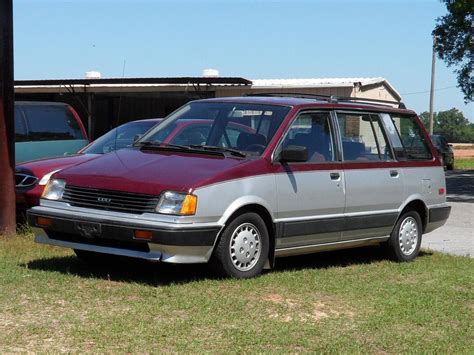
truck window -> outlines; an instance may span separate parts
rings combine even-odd
[[[29,134],[29,141],[63,140],[85,139],[76,119],[70,110],[65,106],[31,105],[26,105],[22,107],[26,117]]]
[[[27,131],[25,120],[23,114],[23,113],[20,108],[16,107],[15,108],[14,116],[15,126],[15,142],[23,142],[28,140]]]

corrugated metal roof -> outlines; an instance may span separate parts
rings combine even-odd
[[[399,93],[396,90],[385,78],[381,77],[368,78],[364,77],[354,77],[350,78],[313,78],[291,79],[252,79],[252,88],[256,89],[295,88],[342,87],[352,87],[356,84],[363,86],[378,84],[384,84],[397,95],[401,98]]]

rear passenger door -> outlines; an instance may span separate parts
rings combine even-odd
[[[276,242],[276,249],[297,247],[339,241],[344,220],[343,214],[345,201],[344,192],[344,177],[341,163],[337,159],[334,129],[330,112],[306,111],[299,114],[292,123],[275,153],[277,158],[280,150],[288,146],[303,146],[307,148],[309,159],[305,162],[294,162],[288,163],[274,162],[274,168],[277,191],[277,206],[276,221],[280,232]]]
[[[374,113],[346,112],[337,112],[337,119],[340,135],[345,178],[346,198],[345,209],[346,225],[341,238],[342,240],[361,239],[365,237],[382,236],[390,233],[398,215],[398,211],[403,199],[403,181],[402,171],[393,157],[393,152],[388,140],[380,114]]]

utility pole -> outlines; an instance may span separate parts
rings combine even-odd
[[[14,101],[13,56],[13,21],[12,0],[0,0],[0,233],[10,236],[15,232],[16,223],[15,218],[16,209],[15,202],[15,181],[14,176],[15,160],[14,147],[15,149],[14,136]]]
[[[433,120],[434,116],[434,100],[435,78],[435,72],[436,54],[435,50],[436,40],[436,36],[433,36],[432,60],[431,75],[430,101],[429,108],[429,135],[433,134],[433,128],[434,124]]]

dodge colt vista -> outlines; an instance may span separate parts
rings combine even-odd
[[[74,249],[78,257],[88,260],[100,260],[104,253],[171,263],[211,263],[214,270],[225,276],[240,278],[252,277],[274,264],[275,258],[314,252],[379,244],[397,261],[412,261],[419,252],[422,235],[442,226],[449,216],[450,208],[446,203],[445,175],[439,157],[416,114],[401,104],[348,98],[296,95],[292,96],[261,95],[255,96],[198,100],[184,105],[136,141],[133,147],[116,151],[55,173],[45,188],[40,205],[29,210],[28,219],[34,231],[36,242]],[[211,123],[191,130],[177,144],[166,139],[175,126],[192,120],[204,120]]]

